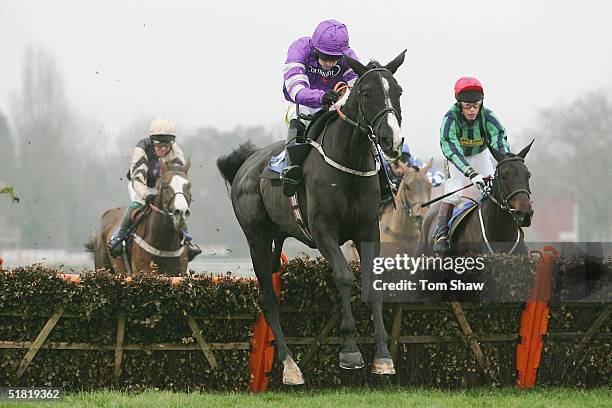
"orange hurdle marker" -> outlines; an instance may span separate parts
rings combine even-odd
[[[558,251],[552,246],[546,246],[541,250],[530,251],[541,255],[536,267],[536,274],[534,286],[521,317],[520,333],[521,341],[517,346],[516,363],[518,373],[517,388],[531,388],[537,383],[537,371],[540,365],[543,342],[543,336],[547,333],[549,309],[548,304],[551,295],[553,262],[559,255]]]
[[[263,314],[260,312],[253,326],[252,344],[249,359],[249,364],[251,380],[249,388],[252,393],[264,392],[268,389],[269,381],[269,373],[272,369],[274,356],[274,344],[273,346],[274,337],[271,329],[267,323]],[[287,259],[285,255],[281,254],[281,269],[273,275],[274,289],[278,297],[280,295],[281,283],[280,275],[284,269]]]

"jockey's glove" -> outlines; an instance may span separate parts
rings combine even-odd
[[[327,90],[321,97],[321,104],[326,105],[330,105],[333,103],[337,102],[340,96],[338,92],[331,90]]]
[[[148,206],[148,204],[153,204],[155,202],[156,196],[155,194],[148,194],[145,198],[145,202]]]
[[[484,179],[483,176],[476,172],[474,172],[469,175],[469,177],[472,182],[478,189],[481,193],[484,193],[486,184]]]

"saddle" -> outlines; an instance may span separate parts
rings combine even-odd
[[[467,197],[463,197],[461,202],[457,205],[453,211],[451,218],[448,223],[449,233],[448,238],[450,244],[454,234],[462,224],[468,215],[478,208],[482,199],[478,202],[472,199]]]
[[[128,262],[131,262],[131,248],[133,243],[134,233],[139,224],[144,220],[151,210],[147,205],[145,205],[135,210],[131,215],[132,224],[128,231],[124,240],[125,244],[125,252],[128,258]]]

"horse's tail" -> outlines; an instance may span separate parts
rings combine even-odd
[[[239,146],[238,148],[233,150],[230,154],[217,158],[217,166],[221,174],[226,181],[232,184],[235,176],[241,166],[258,148],[249,141],[247,141]]]
[[[87,242],[84,243],[84,247],[86,252],[94,253],[95,251],[94,242],[94,238],[90,238]]]

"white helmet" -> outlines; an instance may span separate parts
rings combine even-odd
[[[149,132],[149,136],[171,136],[174,138],[176,134],[175,124],[168,119],[161,117],[156,119],[151,122]]]

